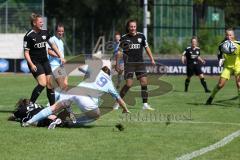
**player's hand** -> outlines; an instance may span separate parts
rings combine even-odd
[[[224,63],[224,59],[220,59],[219,62],[219,67],[221,67]]]
[[[124,108],[122,112],[123,113],[132,113],[126,108]]]
[[[155,65],[156,64],[154,59],[152,59],[151,62],[152,65]]]
[[[117,65],[115,65],[115,70],[119,73],[121,73],[121,70],[119,66]]]
[[[202,60],[202,64],[204,64],[205,66],[206,62],[205,60],[204,60]]]
[[[64,64],[66,63],[66,60],[64,58],[60,58],[61,63]]]
[[[185,64],[185,59],[186,58],[182,59],[182,64]]]
[[[33,72],[37,72],[37,67],[33,64],[32,66],[31,64],[31,69]]]

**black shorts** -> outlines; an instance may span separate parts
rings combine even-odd
[[[203,73],[201,69],[201,65],[197,64],[187,64],[187,76],[190,77],[194,75],[194,74],[198,76]]]
[[[40,75],[43,74],[47,75],[51,75],[52,73],[51,67],[49,61],[47,61],[49,60],[40,62],[32,60],[33,64],[37,67],[37,71],[35,72],[32,71],[30,66],[28,63],[28,66],[33,76],[36,78]]]
[[[128,79],[133,79],[134,74],[134,72],[138,80],[142,77],[147,77],[147,75],[146,68],[144,63],[128,63],[124,65],[124,76],[125,80]]]

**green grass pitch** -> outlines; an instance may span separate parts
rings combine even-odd
[[[219,141],[230,134],[240,129],[240,109],[238,106],[238,102],[235,82],[231,79],[224,88],[217,95],[212,106],[205,106],[204,104],[209,95],[203,92],[203,89],[198,78],[193,76],[188,93],[183,92],[184,76],[163,76],[159,79],[166,81],[172,85],[173,89],[168,93],[149,98],[149,104],[157,110],[151,113],[141,111],[142,104],[140,98],[136,98],[136,104],[129,107],[133,117],[127,117],[122,115],[120,110],[111,112],[103,116],[97,121],[84,128],[57,128],[54,130],[47,130],[47,128],[38,128],[34,127],[26,128],[22,128],[19,123],[6,121],[17,100],[22,97],[29,97],[35,84],[32,76],[27,75],[0,74],[0,159],[7,160],[14,160],[18,159],[29,160],[48,160],[46,159],[56,160],[78,159],[87,160],[173,160],[183,155],[211,145]],[[238,137],[231,142],[222,147],[197,157],[194,159],[201,160],[240,160],[240,138]],[[211,90],[217,82],[218,77],[205,77],[209,87]],[[45,89],[37,102],[41,104],[45,105],[47,101]],[[114,126],[121,121],[125,128],[122,132],[118,131]],[[70,84],[76,84],[79,79],[78,77],[70,77]],[[152,85],[148,88],[155,88],[159,86]],[[135,98],[126,96],[126,98]],[[137,90],[136,86],[133,90]]]

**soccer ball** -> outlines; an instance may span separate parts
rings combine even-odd
[[[232,41],[228,40],[227,40],[223,42],[221,46],[221,51],[224,53],[229,54],[233,53],[236,49],[236,47]]]

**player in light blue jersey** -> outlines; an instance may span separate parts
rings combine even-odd
[[[66,90],[68,85],[67,75],[66,74],[63,65],[62,65],[60,60],[57,56],[55,52],[49,47],[48,50],[48,58],[50,63],[54,78],[56,79],[57,85],[60,87],[55,89],[55,97],[56,101],[59,99],[60,93],[62,90]],[[55,32],[55,36],[54,36],[50,38],[50,42],[56,45],[62,56],[63,58],[64,56],[64,44],[62,40],[62,39],[64,35],[64,25],[60,23],[56,25]]]
[[[116,90],[112,82],[110,74],[110,70],[108,66],[103,66],[101,70],[97,72],[95,72],[96,68],[87,67],[89,68],[87,70],[83,69],[84,73],[88,73],[89,75],[87,79],[86,79],[82,82],[76,87],[69,90],[62,96],[58,102],[51,106],[46,108],[33,117],[33,118],[26,122],[21,125],[25,127],[31,125],[48,116],[55,113],[64,108],[68,107],[73,103],[75,103],[84,114],[85,112],[84,116],[78,117],[76,123],[79,125],[84,125],[84,124],[92,122],[96,120],[100,117],[100,111],[98,107],[99,105],[99,98],[105,93],[109,93],[119,104],[122,108],[123,109],[123,113],[129,113],[125,103]],[[56,124],[53,123],[52,127],[50,126],[49,128],[54,128]],[[91,73],[98,73],[95,75]]]
[[[119,48],[121,36],[122,35],[118,32],[115,33],[114,42],[114,57],[116,61],[116,63],[118,63],[119,69],[115,71],[119,72],[118,73],[117,79],[117,83],[116,87],[117,89],[120,88],[120,85],[123,79],[123,75],[124,65],[123,57],[121,54],[120,57],[117,62],[118,51],[119,53]],[[115,65],[117,66],[117,64]]]

